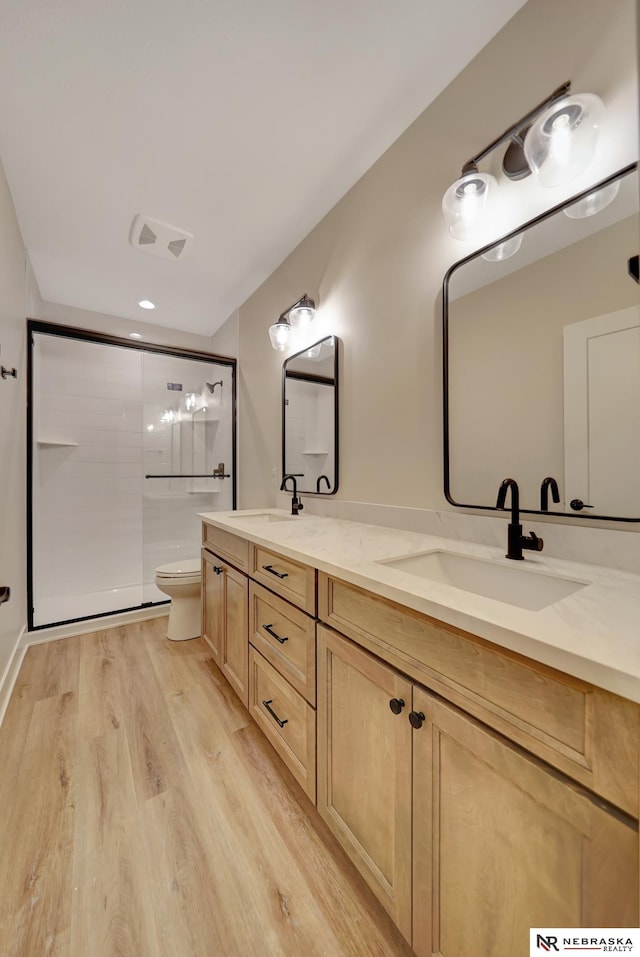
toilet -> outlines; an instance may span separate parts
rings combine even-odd
[[[155,582],[158,589],[170,597],[171,601],[167,631],[167,638],[174,641],[187,640],[201,636],[201,560],[197,558],[161,565],[156,570]]]

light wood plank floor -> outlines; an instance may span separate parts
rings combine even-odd
[[[202,639],[176,644],[164,638],[165,618],[29,648],[0,733],[0,954],[4,957],[325,957],[409,957],[411,952],[340,849],[301,790],[250,719],[213,662]]]

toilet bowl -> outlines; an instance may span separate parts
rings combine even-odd
[[[158,589],[170,597],[171,601],[167,631],[167,638],[174,641],[180,641],[199,637],[201,633],[201,559],[189,559],[159,566],[156,570],[155,582]]]

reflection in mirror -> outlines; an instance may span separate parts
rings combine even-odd
[[[283,474],[296,475],[298,491],[309,493],[334,494],[338,486],[338,338],[329,336],[286,360],[283,365]]]
[[[575,199],[519,229],[523,242],[514,256],[490,260],[485,249],[453,266],[444,281],[445,404],[445,494],[454,505],[495,509],[498,485],[508,475],[519,481],[523,511],[540,511],[546,504],[550,513],[640,521],[640,287],[630,272],[629,262],[638,252],[638,173],[635,165],[604,181],[605,186],[619,185],[609,203],[594,216],[588,211],[599,204],[589,198],[581,218],[575,218]],[[544,478],[554,478],[559,486],[560,503],[542,489]]]

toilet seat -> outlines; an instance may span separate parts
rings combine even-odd
[[[199,581],[201,577],[201,563],[200,559],[188,559],[172,563],[168,563],[160,566],[156,569],[156,578],[185,582],[192,581]]]

